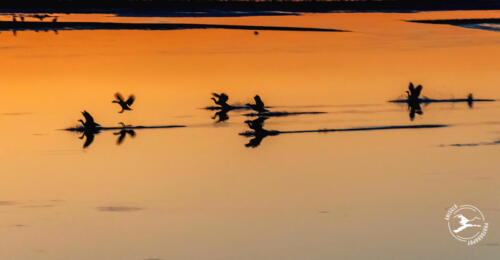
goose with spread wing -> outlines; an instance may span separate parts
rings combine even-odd
[[[101,125],[95,122],[94,118],[86,111],[83,111],[82,114],[84,116],[85,120],[86,121],[84,121],[80,119],[79,122],[81,122],[83,128],[86,129],[96,129],[100,127],[101,127]]]
[[[220,106],[222,110],[223,109],[230,109],[231,107],[227,102],[229,98],[227,94],[223,93],[219,94],[215,93],[212,93],[212,96],[214,97],[210,98],[214,101],[215,104]]]
[[[116,93],[115,96],[116,99],[112,101],[112,103],[116,103],[120,105],[122,109],[119,113],[122,113],[126,110],[132,110],[131,106],[134,102],[135,100],[135,96],[131,94],[127,100],[124,100],[123,96],[119,93]]]
[[[247,106],[256,111],[259,113],[264,113],[269,111],[266,108],[265,110],[265,106],[262,100],[259,95],[254,96],[255,104],[247,104]]]

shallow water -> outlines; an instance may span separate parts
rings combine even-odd
[[[471,12],[307,14],[300,16],[219,18],[120,18],[102,15],[63,15],[60,20],[76,21],[181,22],[317,27],[349,30],[353,32],[262,32],[256,37],[252,31],[234,30],[117,31],[81,31],[0,33],[0,56],[2,100],[0,107],[0,171],[2,178],[0,186],[0,259],[379,259],[499,259],[500,235],[496,227],[500,221],[498,163],[500,132],[500,102],[476,103],[471,110],[466,104],[430,104],[411,122],[406,106],[385,102],[401,97],[410,81],[424,86],[423,95],[434,98],[464,98],[471,92],[478,98],[499,98],[500,36],[498,32],[443,25],[409,23],[403,20],[498,17],[499,11],[475,11]],[[210,105],[211,92],[229,93],[230,103],[247,104],[256,93],[275,111],[324,111],[329,113],[272,118],[265,121],[266,129],[285,131],[426,124],[450,124],[446,128],[375,131],[287,134],[266,137],[257,148],[247,148],[248,138],[237,134],[248,130],[243,112],[231,111],[226,122],[216,124],[211,118],[214,112],[201,109]],[[444,216],[453,203],[475,205],[483,211],[490,226],[487,236],[479,245],[469,247],[451,237]],[[118,147],[113,131],[103,131],[86,150],[78,134],[59,130],[76,125],[84,108],[103,126],[116,126],[118,122],[137,125],[187,124],[186,128],[137,130],[135,139],[128,136]],[[137,96],[133,111],[118,115],[119,107],[111,102],[116,91]],[[483,144],[475,146],[457,146],[452,144]]]

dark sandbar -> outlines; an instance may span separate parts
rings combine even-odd
[[[347,32],[343,30],[323,28],[286,27],[276,26],[264,26],[242,25],[228,25],[206,24],[176,23],[119,23],[97,22],[32,22],[34,21],[24,22],[0,21],[0,30],[6,31],[7,30],[32,30],[36,31],[53,30],[171,30],[194,29],[222,29],[245,30],[258,30],[281,31],[293,31],[316,32]]]

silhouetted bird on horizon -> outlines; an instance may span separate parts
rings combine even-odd
[[[20,18],[23,23],[25,19],[25,18],[26,17],[22,16]]]
[[[409,91],[406,91],[407,96],[408,98],[408,102],[419,102],[419,97],[423,88],[421,85],[419,85],[415,88],[412,82],[410,82],[409,85]]]
[[[469,108],[473,108],[473,104],[474,98],[473,100],[473,95],[474,94],[470,93],[467,98],[467,101]]]
[[[257,35],[255,36],[259,35],[259,32],[258,31],[254,31],[254,35]]]
[[[12,17],[12,22],[17,22],[16,17],[14,14]]]
[[[52,22],[55,23],[57,22],[58,17],[57,16],[53,18]]]
[[[251,120],[246,120],[245,122],[248,126],[248,127],[256,132],[260,132],[264,131],[263,127],[265,120],[269,119],[266,117],[258,117],[257,119]]]
[[[212,93],[213,98],[212,96],[211,100],[213,100],[215,104],[220,106],[223,109],[230,109],[231,107],[227,102],[229,98],[227,94],[223,93],[219,94],[215,93]]]
[[[256,111],[259,113],[269,112],[267,111],[269,110],[265,109],[265,106],[259,95],[254,96],[255,104],[247,104],[247,106]]]
[[[84,130],[87,129],[97,129],[101,126],[99,124],[95,122],[93,117],[86,111],[83,111],[82,114],[84,116],[85,120],[86,121],[84,121],[80,119],[79,122],[81,122],[82,126],[83,126]]]
[[[116,93],[115,96],[116,100],[112,101],[112,103],[117,103],[121,106],[122,110],[118,113],[122,113],[126,110],[132,110],[130,106],[134,103],[135,97],[134,95],[130,95],[126,102],[120,93]]]
[[[51,16],[45,14],[43,15],[35,14],[37,15],[32,15],[32,17],[37,18],[41,21],[42,21],[46,18]]]
[[[256,119],[252,120],[246,120],[245,122],[252,131],[248,131],[241,134],[248,137],[254,137],[248,141],[250,142],[244,145],[247,147],[255,148],[259,146],[264,138],[268,136],[274,136],[279,134],[279,131],[269,130],[264,129],[264,122],[269,118],[260,116]]]
[[[408,100],[408,107],[410,111],[409,114],[410,120],[414,120],[416,114],[422,115],[424,113],[423,112],[420,105],[420,95],[423,88],[420,84],[415,89],[414,84],[410,82],[409,86],[409,90],[407,91],[406,92]]]
[[[96,133],[97,134],[98,134],[101,126],[97,123],[95,122],[93,118],[87,111],[83,111],[82,114],[84,116],[85,120],[86,121],[84,121],[80,119],[79,122],[81,122],[83,129],[81,130],[82,134],[83,135],[78,138],[82,139],[85,137],[86,139],[83,145],[83,148],[87,148],[93,141]]]

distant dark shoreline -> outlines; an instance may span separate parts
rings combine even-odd
[[[498,24],[500,24],[500,18],[483,18],[479,19],[446,19],[426,20],[409,20],[409,22],[421,23],[438,24],[460,25],[467,24],[493,23]]]
[[[70,1],[52,0],[42,0],[37,2],[24,0],[3,0],[0,9],[0,13],[97,13],[114,14],[120,16],[169,17],[212,17],[251,16],[284,15],[298,15],[299,13],[316,12],[405,12],[432,11],[459,10],[500,10],[500,1],[492,0],[380,0],[348,1],[276,1],[236,1],[228,0],[224,1],[208,0],[204,1],[198,0],[160,0],[138,1],[116,0],[74,0]]]
[[[409,20],[408,22],[431,24],[451,25],[466,28],[473,29],[477,29],[493,31],[500,31],[500,18],[482,18],[480,19],[451,19],[429,20]]]
[[[181,23],[117,23],[95,22],[35,22],[31,21],[23,22],[19,21],[15,22],[9,21],[0,21],[0,31],[30,31],[75,30],[172,30],[195,29],[221,29],[244,30],[252,30],[257,31],[261,30],[272,31],[292,31],[315,32],[348,32],[343,30],[324,28],[272,26],[235,25],[215,24],[203,24]]]

